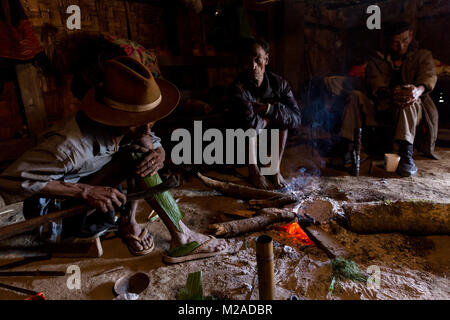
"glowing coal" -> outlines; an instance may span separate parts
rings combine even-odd
[[[314,244],[300,226],[297,222],[293,223],[292,223],[278,227],[277,230],[281,231],[280,236],[287,238],[293,242],[294,243],[303,246],[314,246]]]

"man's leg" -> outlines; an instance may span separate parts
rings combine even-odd
[[[213,239],[212,241],[210,237],[194,231],[189,229],[182,221],[178,221],[182,231],[180,231],[157,201],[153,199],[148,202],[156,212],[161,219],[168,230],[171,236],[171,243],[170,248],[172,249],[189,243],[195,241],[200,244],[209,241],[207,245],[202,246],[201,250],[198,251],[198,253],[207,253],[218,252],[226,249],[227,245],[226,241],[223,239]]]
[[[342,121],[342,127],[339,135],[350,142],[354,142],[354,135],[355,129],[361,128],[364,124],[368,126],[376,126],[377,124],[375,118],[375,107],[373,103],[365,94],[360,91],[355,90],[350,92],[346,99],[346,103],[345,103]]]
[[[144,229],[142,229],[136,220],[136,215],[138,203],[138,200],[127,202],[124,209],[119,221],[119,234],[126,238],[127,243],[132,249],[133,253],[140,252],[144,252],[153,248],[153,237]],[[132,192],[137,191],[135,180],[134,178],[128,178],[127,180],[128,192]]]
[[[372,101],[363,93],[361,91],[353,90],[347,96],[342,117],[342,126],[339,135],[341,139],[339,149],[342,156],[342,166],[344,166],[351,163],[352,159],[352,153],[354,150],[354,146],[355,132],[360,129],[363,125],[370,126],[376,126],[375,113],[375,107]]]
[[[281,174],[280,168],[283,155],[288,136],[288,130],[286,129],[284,130],[280,130],[279,139],[279,155],[277,173],[271,177],[273,183],[276,189],[280,189],[286,187],[287,183],[286,182]]]
[[[261,174],[258,164],[257,157],[257,138],[253,139],[249,139],[247,160],[248,162],[248,176],[249,182],[258,188],[265,189],[265,190],[270,189],[270,185],[266,178]]]
[[[222,239],[215,239],[213,240],[209,237],[191,230],[181,221],[178,221],[182,231],[180,231],[168,215],[164,208],[154,198],[148,202],[161,219],[169,231],[171,238],[171,248],[175,248],[188,243],[195,241],[200,244],[209,241],[207,245],[202,246],[198,253],[209,253],[223,251],[227,246],[226,241]],[[132,246],[135,251],[142,251],[147,250],[153,246],[153,237],[148,233],[139,241],[130,236],[139,237],[143,231],[137,223],[135,218],[138,200],[126,204],[130,210],[125,210],[125,214],[121,216],[119,232],[127,236],[128,244]],[[139,177],[129,171],[129,176],[127,181],[130,192],[136,191],[146,187],[145,182]],[[127,168],[131,167],[134,171],[134,165],[130,164]]]
[[[402,176],[408,177],[417,174],[417,168],[413,159],[413,147],[416,129],[422,118],[422,103],[418,101],[410,106],[396,109],[397,118],[397,122],[394,139],[399,145],[399,154],[401,158],[398,166],[397,173]]]
[[[98,172],[84,180],[83,182],[88,184],[106,186],[116,187],[125,180],[127,179],[129,192],[132,192],[135,188],[134,179],[130,178],[134,176],[135,165],[129,156],[124,153],[119,153],[113,160]],[[135,217],[138,201],[131,201],[126,203],[124,210],[122,210],[119,222],[119,232],[126,240],[128,244],[132,247],[134,252],[144,251],[150,249],[153,245],[153,238],[148,232],[139,240],[136,238],[140,238],[144,231],[137,222]]]

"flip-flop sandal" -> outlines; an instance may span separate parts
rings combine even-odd
[[[207,258],[221,254],[226,253],[228,246],[224,249],[220,251],[198,253],[201,249],[208,245],[212,241],[217,239],[213,236],[209,234],[209,239],[194,248],[193,250],[182,256],[171,256],[166,253],[163,257],[163,261],[168,264],[173,264],[195,260],[200,259]],[[187,244],[191,245],[192,243]],[[173,249],[172,251],[177,249]]]
[[[144,228],[138,238],[137,236],[131,234],[127,234],[124,236],[124,240],[130,252],[131,253],[136,256],[141,256],[146,255],[152,251],[153,251],[154,247],[154,242],[152,238],[152,240],[150,248],[138,251],[132,247],[131,243],[130,245],[130,240],[132,240],[136,241],[140,243],[144,239],[148,232],[147,228]]]

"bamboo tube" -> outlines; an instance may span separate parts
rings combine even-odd
[[[265,235],[256,238],[256,252],[258,272],[259,300],[274,300],[274,295],[275,291],[274,284],[274,275],[273,252],[273,246],[272,237]]]

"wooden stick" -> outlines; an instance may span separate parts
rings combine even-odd
[[[273,199],[256,199],[250,200],[248,201],[251,207],[256,209],[271,208],[276,208],[284,206],[292,203],[297,201],[297,199],[294,200],[293,198],[289,196],[284,196],[286,197],[280,197]]]
[[[80,205],[64,210],[56,211],[45,215],[30,219],[17,223],[5,226],[0,228],[0,240],[32,230],[40,226],[50,222],[59,220],[59,219],[71,217],[85,212],[87,216],[91,214],[97,209],[92,209],[86,205]],[[173,177],[164,182],[140,192],[131,193],[127,196],[127,200],[132,201],[130,200],[146,199],[147,201],[154,196],[158,194],[163,193],[180,183]]]
[[[38,294],[38,292],[30,290],[27,289],[14,286],[2,283],[0,283],[0,288],[4,288],[7,289],[21,293],[23,293],[29,295],[34,295]]]
[[[211,188],[220,192],[225,195],[242,199],[250,200],[251,199],[273,199],[273,200],[281,198],[291,202],[287,203],[293,203],[297,201],[297,197],[292,195],[288,195],[278,192],[259,189],[244,186],[229,182],[224,182],[209,178],[205,176],[200,173],[197,174],[200,180],[206,185]]]
[[[217,236],[235,236],[240,234],[249,232],[258,231],[274,223],[282,221],[291,221],[296,218],[296,214],[290,211],[274,208],[266,209],[258,211],[259,215],[248,219],[237,220],[221,223],[213,224],[209,225],[209,229]]]
[[[450,203],[437,203],[429,201],[405,201],[388,201],[346,204],[343,207],[345,214],[344,218],[339,220],[340,224],[352,231],[358,233],[382,233],[399,232],[409,234],[425,235],[434,234],[450,234]]]
[[[88,207],[84,205],[81,205],[65,210],[55,212],[17,223],[5,226],[0,228],[0,240],[8,238],[15,235],[30,231],[41,225],[64,218],[72,217],[86,211]]]

